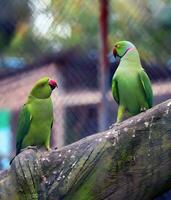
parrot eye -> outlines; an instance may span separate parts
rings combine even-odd
[[[119,48],[121,46],[118,44],[114,46],[117,48]]]
[[[45,84],[44,83],[40,83],[39,85],[40,87],[44,87]]]

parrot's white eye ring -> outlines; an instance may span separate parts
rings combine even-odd
[[[121,46],[118,44],[114,46],[117,48],[119,48]]]

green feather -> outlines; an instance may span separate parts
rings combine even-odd
[[[153,95],[150,80],[145,72],[142,67],[141,64],[138,52],[134,45],[131,43],[126,41],[122,41],[117,43],[116,42],[115,48],[117,55],[121,57],[121,60],[119,65],[113,77],[112,84],[112,93],[115,100],[118,104],[119,106],[118,111],[117,122],[120,122],[123,118],[126,113],[133,116],[139,113],[143,110],[145,110],[152,107],[153,99]]]
[[[30,93],[30,94],[26,103],[21,110],[19,117],[17,130],[16,139],[16,150],[17,148],[16,154],[18,154],[22,148],[26,148],[28,146],[39,146],[39,147],[43,146],[47,149],[51,148],[50,147],[50,140],[51,132],[53,121],[53,107],[52,102],[50,96],[52,92],[52,89],[49,84],[49,79],[50,78],[46,77],[38,81],[35,85]]]
[[[18,124],[17,129],[16,145],[16,155],[20,152],[23,140],[27,134],[28,133],[31,121],[31,117],[32,118],[27,107],[27,104],[25,104],[21,110],[19,116]]]
[[[147,103],[148,103],[148,107],[151,108],[153,103],[153,94],[150,81],[149,77],[147,75],[143,69],[139,74],[140,80],[142,84],[144,91]]]
[[[117,80],[116,81],[115,77],[113,77],[112,82],[112,94],[116,102],[119,104],[119,95],[118,91]]]

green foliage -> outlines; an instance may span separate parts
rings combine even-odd
[[[63,32],[63,36],[58,33],[58,31],[55,34],[54,32],[55,40],[61,43],[63,47],[69,47],[74,45],[78,45],[82,46],[88,43],[88,45],[96,45],[98,40],[97,36],[98,32],[98,12],[99,12],[98,8],[99,8],[97,0],[93,1],[93,5],[91,0],[81,1],[83,0],[77,0],[73,1],[71,0],[63,1],[57,0],[53,0],[51,6],[52,13],[54,18],[53,26],[58,30],[60,26],[61,24],[61,32]],[[67,33],[66,27],[67,25],[70,33]]]
[[[0,4],[1,8],[0,19],[15,19],[16,23],[13,32],[8,39],[7,35],[5,38],[0,41],[2,47],[1,41],[9,41],[3,46],[7,47],[12,40],[13,44],[6,50],[6,54],[15,55],[17,54],[29,59],[37,57],[37,54],[41,54],[55,49],[59,50],[63,48],[69,48],[73,46],[80,46],[83,48],[99,48],[99,10],[100,8],[98,0],[93,1],[89,0],[84,1],[80,0],[67,0],[63,1],[59,0],[34,0],[24,1],[14,0],[16,1],[9,0],[5,5],[4,0],[0,0]],[[128,40],[133,42],[138,47],[141,57],[149,62],[166,62],[170,57],[171,49],[167,46],[171,41],[171,17],[170,10],[171,4],[169,0],[136,0],[138,1],[130,0],[126,1],[122,0],[109,0],[109,28],[108,32],[109,46],[109,52],[116,41],[123,40]],[[23,34],[17,34],[20,29],[16,29],[17,25],[24,22],[28,27]],[[41,19],[39,25],[35,28],[39,16]],[[0,40],[2,37],[1,30],[0,32]]]
[[[169,42],[171,42],[170,36],[171,30],[171,26],[168,26],[167,29],[163,27],[166,22],[165,19],[161,20],[162,16],[161,14],[162,10],[168,8],[170,4],[163,0],[158,0],[157,2],[152,0],[146,1],[148,0],[140,1],[141,0],[135,1],[131,0],[127,1],[120,0],[116,1],[112,0],[110,4],[110,11],[111,15],[110,20],[109,43],[111,48],[113,44],[113,41],[123,40],[128,40],[133,42],[137,46],[141,56],[145,60],[153,62],[158,62],[156,61],[165,62],[170,56],[170,51],[168,45]],[[171,19],[170,12],[166,13],[169,15],[167,19]]]
[[[24,1],[16,0],[0,0],[0,6],[1,10],[0,15],[0,53],[4,52],[9,46],[11,42],[15,36],[20,24],[29,22],[28,21],[30,16],[30,8],[28,4],[29,1],[23,0]]]

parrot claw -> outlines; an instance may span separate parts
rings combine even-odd
[[[26,150],[31,149],[38,151],[38,150],[37,146],[27,146],[27,147],[21,150],[21,152]]]
[[[109,126],[109,129],[113,129],[115,126],[115,124],[113,124]]]
[[[147,109],[144,107],[143,106],[140,110],[140,112],[145,112]]]
[[[109,129],[112,129],[119,126],[119,122],[115,122],[117,123],[111,125],[110,127],[109,125]]]
[[[46,150],[49,151],[52,149],[50,147],[46,147]]]

